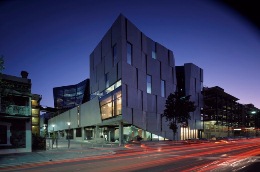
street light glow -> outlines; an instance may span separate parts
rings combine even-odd
[[[53,123],[52,127],[56,126],[54,125]]]
[[[255,114],[256,114],[256,111],[253,111],[250,113]]]
[[[67,122],[68,126],[70,126],[71,122]]]

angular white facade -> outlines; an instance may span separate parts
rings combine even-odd
[[[120,15],[91,54],[90,57],[90,86],[91,100],[77,107],[49,120],[49,130],[59,131],[67,129],[66,122],[71,121],[70,127],[82,131],[81,136],[77,139],[92,139],[102,136],[108,141],[112,141],[117,140],[121,143],[141,137],[144,140],[173,139],[173,132],[169,129],[168,124],[162,116],[165,106],[165,101],[169,94],[175,92],[177,83],[175,69],[175,62],[173,52],[160,44],[154,41],[141,32],[138,28],[122,15]],[[64,127],[50,128],[53,123],[55,126],[58,121],[64,123],[59,125]],[[180,140],[180,132],[178,137]]]

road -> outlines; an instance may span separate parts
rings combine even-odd
[[[235,171],[247,171],[248,166],[258,161],[260,153],[260,139],[246,139],[244,140],[211,142],[199,143],[189,143],[181,144],[168,141],[162,142],[139,143],[126,145],[126,150],[117,151],[113,154],[109,155],[86,157],[74,159],[70,159],[55,161],[37,163],[11,167],[5,169],[1,169],[1,171],[37,171],[37,172],[80,171],[100,172],[109,171],[146,171],[150,172],[167,171],[181,171],[185,172],[196,171],[228,171],[226,172]]]

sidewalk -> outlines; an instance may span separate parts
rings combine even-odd
[[[68,141],[64,140],[58,140],[58,145],[54,144],[52,149],[48,144],[47,142],[46,148],[47,146],[47,150],[25,153],[10,154],[6,154],[0,155],[0,170],[4,167],[12,166],[21,165],[32,163],[46,162],[53,161],[68,159],[80,158],[92,156],[105,155],[114,154],[116,150],[123,150],[126,148],[118,146],[118,144],[91,144],[93,143],[75,141],[71,140],[70,143],[70,147],[68,150]]]

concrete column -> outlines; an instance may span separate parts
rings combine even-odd
[[[11,135],[10,126],[12,125],[8,124],[7,127],[7,145],[11,145],[10,140]]]
[[[119,122],[119,146],[123,145],[123,122]]]
[[[64,132],[64,137],[66,141],[67,139],[67,135],[68,135],[66,131],[66,129],[62,132]]]
[[[87,139],[85,138],[86,136],[85,135],[85,131],[83,126],[81,129],[82,136],[82,140],[83,140]]]
[[[95,138],[100,138],[100,135],[99,126],[96,126],[95,131]]]
[[[26,132],[25,130],[26,134],[25,133],[26,140],[26,151],[28,152],[32,152],[32,139],[31,124],[31,119],[29,122],[25,122],[26,128],[25,127]]]

